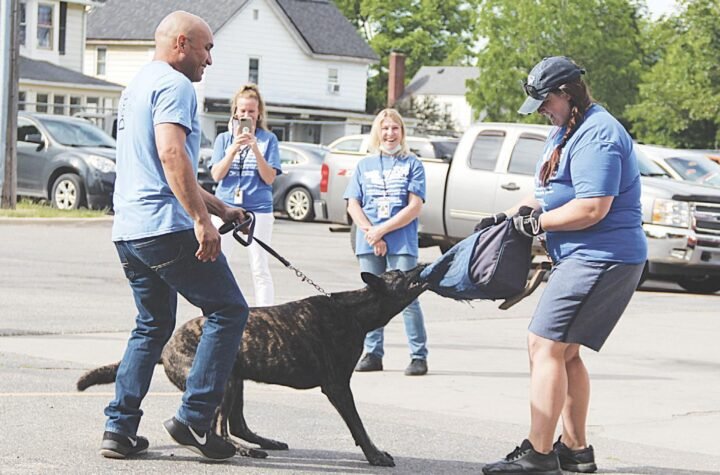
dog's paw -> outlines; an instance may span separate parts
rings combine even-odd
[[[393,457],[388,453],[383,451],[379,451],[373,455],[367,457],[369,463],[374,466],[394,467],[395,465]]]
[[[269,450],[288,450],[289,448],[287,443],[282,442],[269,439],[265,439],[259,444],[262,449]]]
[[[244,445],[239,443],[235,441],[229,440],[235,446],[237,451],[237,455],[253,458],[263,459],[268,457],[267,452]]]

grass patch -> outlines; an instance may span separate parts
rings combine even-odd
[[[83,208],[76,210],[62,210],[51,207],[47,202],[34,202],[30,200],[24,199],[17,203],[16,209],[0,209],[0,217],[27,218],[96,218],[103,217],[108,215],[108,210],[92,210]]]

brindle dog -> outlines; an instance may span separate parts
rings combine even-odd
[[[232,372],[221,404],[216,412],[212,429],[229,440],[228,434],[258,445],[263,449],[288,449],[287,444],[259,436],[248,428],[243,413],[243,383],[246,379],[264,383],[283,385],[299,389],[320,388],[345,421],[356,443],[362,450],[370,464],[380,466],[394,466],[393,456],[378,449],[371,441],[356,409],[350,383],[354,368],[362,353],[364,337],[370,331],[384,326],[427,288],[428,283],[419,281],[419,274],[425,266],[421,265],[408,272],[390,271],[378,276],[362,272],[365,288],[353,291],[334,293],[329,296],[317,296],[270,307],[252,308]],[[181,390],[185,390],[185,382],[194,358],[205,318],[199,317],[189,321],[176,330],[164,349],[160,360],[170,381]],[[119,362],[86,372],[77,382],[77,388],[81,391],[92,385],[114,383]],[[235,444],[243,456],[266,457],[265,452]]]

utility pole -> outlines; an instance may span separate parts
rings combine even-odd
[[[0,155],[0,208],[16,208],[17,193],[16,164],[16,135],[18,96],[19,58],[18,24],[19,8],[17,0],[0,0],[0,20],[2,27],[2,32],[0,36],[0,60],[0,84],[6,87],[0,86]]]

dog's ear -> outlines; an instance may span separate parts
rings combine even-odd
[[[385,291],[386,287],[385,283],[383,279],[371,273],[367,272],[361,272],[361,277],[364,282],[372,289],[376,291]]]

